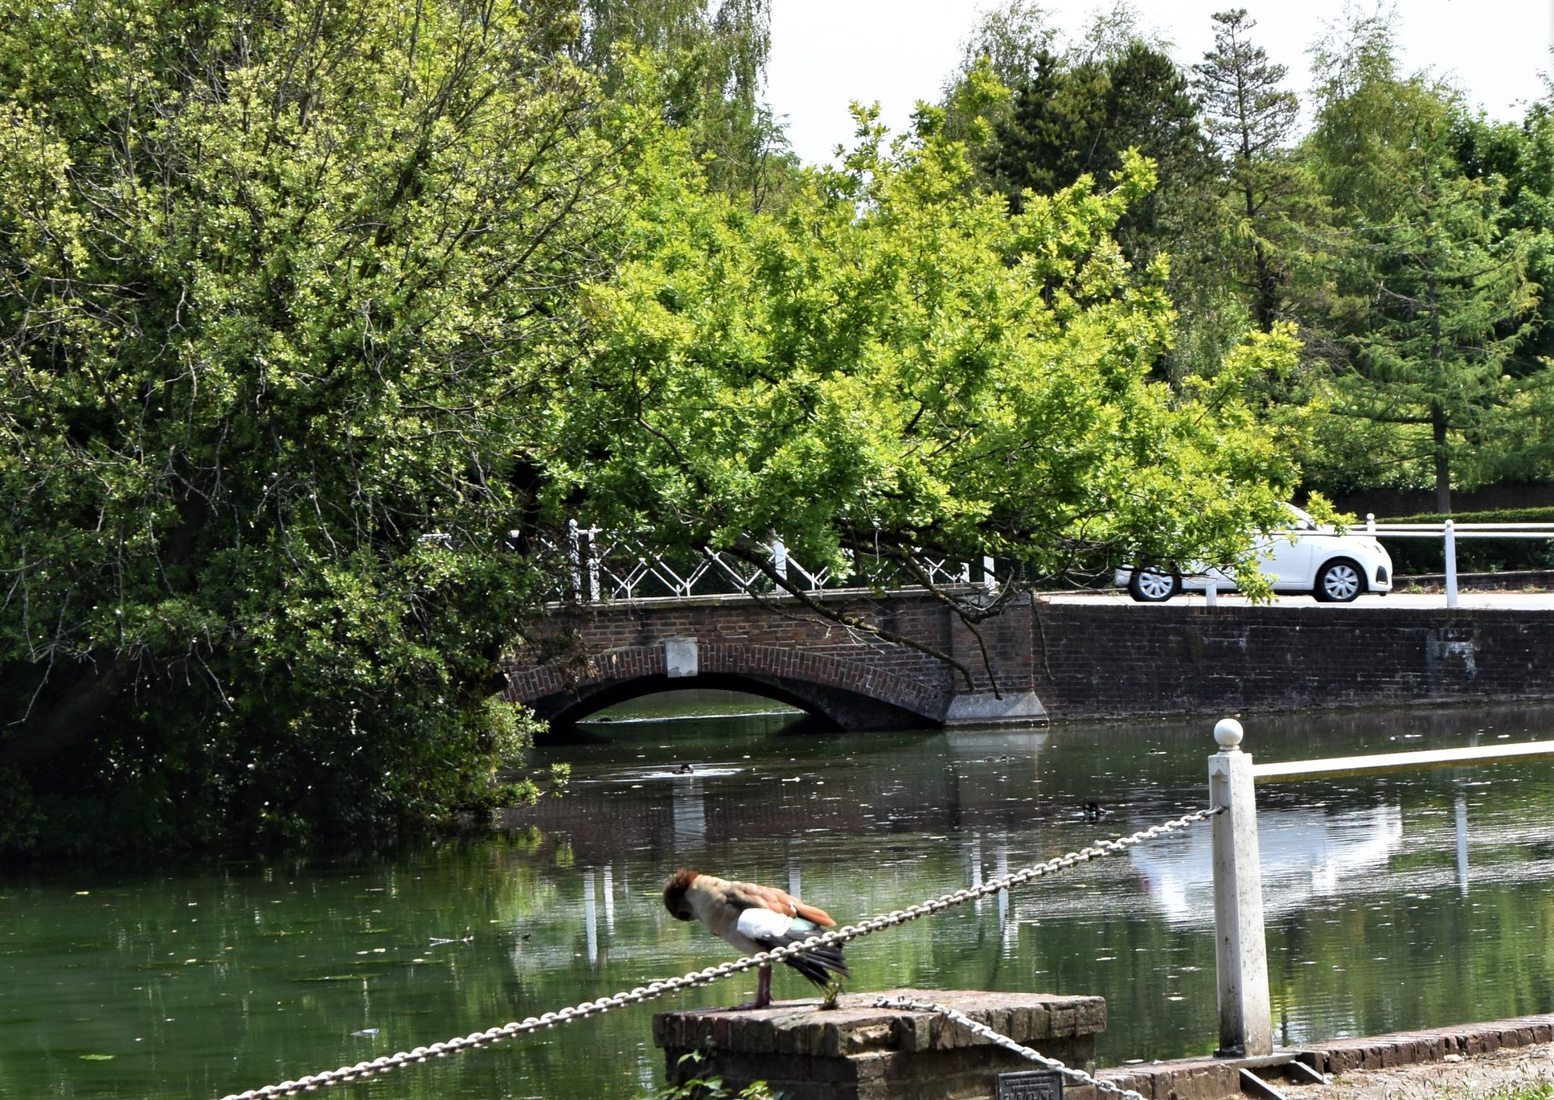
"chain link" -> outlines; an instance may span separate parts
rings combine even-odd
[[[1115,1083],[1098,1079],[1083,1071],[1071,1068],[1061,1061],[1043,1055],[1031,1048],[1025,1046],[955,1009],[932,1002],[921,1002],[902,997],[893,999],[882,997],[875,1002],[880,1007],[895,1007],[939,1013],[969,1031],[1024,1058],[1056,1071],[1082,1084],[1094,1086],[1097,1090],[1133,1100],[1146,1100],[1142,1095],[1132,1090],[1125,1089]]]
[[[817,935],[799,943],[742,958],[544,1014],[426,1046],[260,1088],[224,1096],[221,1100],[270,1100],[364,1078],[411,1064],[493,1043],[525,1033],[548,1028],[661,996],[785,959],[828,944],[845,942],[977,899],[1168,834],[1223,812],[1220,806],[1198,811],[1129,835],[1104,841],[988,881],[979,886],[959,889],[911,907]]]

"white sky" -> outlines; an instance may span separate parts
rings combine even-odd
[[[805,162],[829,161],[836,145],[852,143],[849,101],[880,102],[883,121],[896,133],[906,128],[916,99],[937,100],[979,12],[995,5],[964,0],[772,0],[768,101],[785,123],[790,144]],[[1554,0],[1397,0],[1397,42],[1404,71],[1427,70],[1450,79],[1493,118],[1512,122],[1522,117],[1524,105],[1544,94],[1540,74],[1550,70],[1550,46],[1554,41]],[[1289,69],[1286,86],[1303,96],[1309,84],[1308,48],[1346,15],[1346,0],[1133,0],[1145,29],[1155,29],[1174,44],[1177,62],[1192,65],[1213,45],[1213,12],[1244,6],[1257,23],[1251,39]],[[1087,25],[1096,7],[1111,8],[1094,0],[1047,0],[1044,6],[1069,42]],[[1361,10],[1375,10],[1373,0]]]

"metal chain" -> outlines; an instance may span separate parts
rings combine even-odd
[[[921,1002],[902,997],[893,999],[882,997],[875,1002],[879,1007],[897,1007],[939,1013],[971,1032],[1022,1057],[1056,1071],[1082,1084],[1094,1086],[1097,1090],[1133,1100],[1147,1100],[1136,1091],[1122,1088],[1114,1083],[1096,1078],[1080,1070],[1071,1068],[1061,1061],[1043,1055],[1031,1048],[1025,1046],[955,1009],[932,1002]]]
[[[960,889],[920,904],[820,934],[798,943],[638,987],[610,996],[426,1046],[260,1088],[224,1096],[221,1100],[269,1100],[356,1080],[435,1057],[441,1057],[544,1028],[549,1028],[627,1005],[639,1003],[765,965],[830,944],[848,941],[977,899],[1168,834],[1223,812],[1222,808],[1213,806],[1120,838],[1104,841],[985,882],[982,886]]]

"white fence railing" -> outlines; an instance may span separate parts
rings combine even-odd
[[[669,554],[651,545],[651,535],[615,532],[570,522],[566,536],[565,552],[570,576],[569,600],[590,603],[682,598],[773,592],[777,587],[765,570],[723,552]],[[847,567],[838,571],[822,564],[812,568],[794,557],[780,537],[773,537],[763,545],[772,571],[777,577],[808,593],[837,589],[915,587],[921,582],[884,557],[846,552]],[[951,586],[979,586],[991,592],[998,588],[994,559],[985,556],[976,564],[920,555],[916,560],[929,584]]]
[[[1443,541],[1445,589],[1447,608],[1458,607],[1458,589],[1456,543],[1458,539],[1554,539],[1554,523],[1457,523],[1449,519],[1439,523],[1378,523],[1373,514],[1367,514],[1365,528],[1368,534],[1384,538],[1439,539]]]

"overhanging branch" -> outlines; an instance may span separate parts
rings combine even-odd
[[[898,644],[943,662],[960,674],[969,689],[975,687],[974,671],[967,663],[938,648],[847,612],[805,590],[778,572],[773,562],[763,554],[749,547],[736,545],[725,551],[745,563],[754,567],[778,589],[821,618],[894,644]],[[984,669],[995,697],[1002,697],[985,642],[975,625],[995,612],[978,607],[975,619],[969,613],[969,608],[929,581],[925,572],[918,569],[918,579],[934,597],[951,609],[971,631],[978,643]],[[747,594],[768,609],[779,610],[767,595],[747,589]],[[1001,607],[1005,598],[1002,593],[992,606]],[[703,549],[704,555],[711,557],[711,551]]]

